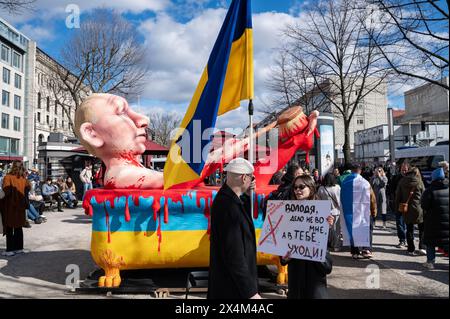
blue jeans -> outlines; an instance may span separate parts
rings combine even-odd
[[[406,225],[403,219],[402,213],[396,212],[396,221],[397,235],[400,242],[406,242]]]
[[[28,209],[26,209],[27,217],[32,220],[34,221],[38,219],[40,216],[38,212],[36,210],[33,205],[30,205]]]
[[[426,249],[427,257],[427,262],[430,263],[435,263],[435,257],[436,255],[435,246],[433,246],[427,245]]]
[[[77,199],[76,198],[72,192],[69,191],[61,193],[61,195],[65,201],[67,201],[70,208],[74,207],[73,206],[73,202]]]
[[[84,197],[87,191],[93,189],[93,187],[92,182],[88,183],[84,183],[84,187],[83,198],[84,201]]]

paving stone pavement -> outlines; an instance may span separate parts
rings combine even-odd
[[[71,265],[78,265],[80,272],[80,278],[84,280],[96,267],[90,255],[91,219],[80,209],[66,209],[63,213],[53,212],[46,213],[49,222],[38,225],[32,224],[32,229],[24,229],[25,248],[31,250],[28,253],[11,257],[0,256],[0,298],[133,298],[140,299],[156,298],[150,294],[130,295],[72,294],[65,284]],[[395,222],[389,220],[387,229],[374,228],[374,258],[370,260],[353,260],[348,252],[333,252],[333,272],[328,277],[330,298],[362,298],[366,299],[375,298],[387,299],[404,298],[449,298],[449,259],[438,254],[436,269],[431,271],[425,269],[421,264],[426,261],[426,256],[408,256],[405,249],[399,249],[395,247],[398,242],[395,230]],[[265,298],[286,298],[276,293],[262,293]],[[184,293],[172,293],[168,298],[184,299]],[[0,254],[5,248],[5,237],[0,237]],[[193,294],[191,298],[205,298],[205,293]]]

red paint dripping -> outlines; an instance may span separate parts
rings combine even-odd
[[[105,212],[106,219],[107,233],[107,240],[109,244],[111,241],[110,223],[109,220],[109,214],[107,210],[107,208],[105,203],[103,203],[104,208]]]
[[[153,220],[156,221],[158,212],[159,212],[160,208],[160,198],[158,196],[154,195],[153,197],[154,199],[152,204],[153,216]]]
[[[258,202],[258,196],[255,192],[254,195],[254,207],[253,218],[256,219],[258,218],[259,209]]]
[[[169,215],[168,208],[168,198],[169,197],[165,196],[164,207],[164,223],[167,224],[168,222],[168,213]]]
[[[160,251],[160,247],[162,239],[161,224],[161,219],[159,214],[158,216],[158,221],[159,221],[157,230],[158,242],[158,254]]]
[[[137,155],[130,151],[126,152],[119,153],[119,158],[125,159],[128,163],[134,166],[139,167],[144,167],[138,160],[138,155]]]
[[[128,202],[128,197],[126,197],[125,202],[125,218],[126,222],[129,222],[131,218],[130,215],[129,207]]]
[[[135,207],[138,207],[139,205],[139,194],[133,194],[132,197],[133,202]]]
[[[116,178],[112,177],[111,179],[107,180],[104,186],[105,189],[115,189],[116,187],[116,185],[114,179]]]
[[[178,193],[171,194],[170,200],[171,198],[172,202],[176,203],[180,202],[182,206],[182,212],[184,212],[184,205],[183,198],[182,198],[184,194],[180,192],[176,192]]]

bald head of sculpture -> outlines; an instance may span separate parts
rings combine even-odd
[[[80,140],[81,144],[92,154],[104,160],[110,157],[114,157],[124,155],[128,156],[133,155],[139,155],[145,152],[145,142],[147,138],[146,132],[149,122],[147,117],[133,111],[124,98],[110,94],[91,94],[77,109],[75,115],[75,132]]]

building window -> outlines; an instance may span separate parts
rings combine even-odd
[[[4,67],[3,70],[3,82],[6,84],[10,84],[10,70]]]
[[[9,129],[9,114],[2,113],[2,120],[1,127],[4,129]]]
[[[13,66],[19,69],[21,68],[21,60],[22,56],[16,52],[13,52]]]
[[[41,121],[41,114],[39,111],[37,114],[37,122],[40,123]]]
[[[58,103],[55,99],[55,115],[59,114],[58,113]]]
[[[46,106],[47,112],[50,112],[50,99],[48,96],[46,100],[47,102],[47,108]]]
[[[54,128],[56,131],[57,127],[57,118],[55,118],[54,121]]]
[[[62,124],[62,128],[65,129],[65,122],[63,119]]]
[[[22,120],[18,117],[14,116],[14,120],[13,127],[14,131],[20,131],[20,123],[21,125],[20,120]]]
[[[7,46],[3,45],[1,47],[1,58],[2,60],[8,62],[8,64],[10,60],[9,56],[10,58],[10,50]]]
[[[37,108],[40,109],[41,109],[41,93],[38,93],[37,100],[38,98],[37,103]]]
[[[50,119],[48,114],[46,117],[46,124],[49,125]]]
[[[8,91],[2,90],[2,105],[7,106],[11,105],[10,104],[10,93]]]
[[[357,124],[359,125],[363,125],[364,124],[364,120],[362,119],[357,119]]]
[[[12,152],[9,152],[13,155],[18,155],[19,153],[19,140],[17,139],[10,139],[11,147],[10,151]]]
[[[14,81],[15,88],[20,89],[21,89],[22,77],[20,75],[16,74],[15,75],[15,83]]]
[[[21,110],[21,97],[16,95],[14,95],[14,109],[19,110]]]

